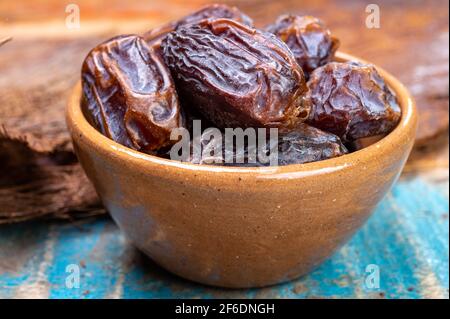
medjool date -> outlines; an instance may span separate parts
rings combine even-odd
[[[143,37],[147,44],[156,51],[162,56],[161,48],[161,44],[162,40],[166,37],[168,33],[173,32],[174,28],[171,23],[152,30],[144,34]]]
[[[306,124],[302,123],[295,128],[295,129],[280,133],[276,150],[278,150],[278,159],[276,163],[280,166],[294,164],[299,164],[319,161],[341,156],[348,153],[347,149],[336,135],[322,131]],[[259,144],[245,144],[245,148],[237,148],[235,145],[232,149],[228,149],[225,144],[226,139],[225,134],[221,133],[219,141],[212,139],[206,129],[201,136],[194,137],[201,146],[202,150],[202,157],[195,159],[192,153],[193,151],[191,147],[191,155],[189,159],[192,163],[201,164],[212,164],[230,166],[253,166],[258,167],[271,165],[268,159],[262,161],[259,157],[258,148]],[[265,143],[266,157],[271,149],[270,140],[266,138]],[[220,143],[221,153],[217,154],[208,151],[216,149],[215,143]],[[232,162],[225,161],[227,157],[232,158]],[[243,158],[243,162],[239,163],[238,158]]]
[[[309,113],[309,102],[304,98],[307,88],[303,72],[287,47],[283,42],[270,33],[259,31],[229,19],[218,19],[216,20],[204,20],[198,23],[180,27],[165,38],[162,44],[164,58],[174,77],[180,96],[191,105],[195,106],[204,116],[219,127],[292,127],[307,118]]]
[[[182,125],[182,119],[177,94],[170,73],[159,56],[138,36],[129,35],[116,37],[101,44],[92,50],[87,56],[82,67],[82,82],[83,92],[81,104],[88,121],[106,136],[126,146],[146,152],[150,152],[171,144],[170,137],[171,129]]]
[[[296,129],[281,135],[279,145],[279,165],[284,165],[305,163],[318,161],[341,156],[349,152],[336,135],[318,129],[303,123],[296,128]]]
[[[252,19],[235,7],[230,7],[223,4],[211,4],[179,20],[168,23],[158,28],[149,31],[144,34],[143,37],[149,45],[159,50],[162,39],[170,32],[176,30],[179,26],[195,23],[205,19],[214,18],[225,18],[234,20],[251,27],[253,23]]]
[[[283,15],[279,17],[275,23],[267,27],[266,30],[274,34],[286,43],[294,55],[299,65],[303,68],[304,72],[308,74],[318,67],[330,62],[333,58],[335,52],[339,46],[339,40],[331,35],[330,31],[320,19],[310,16]]]
[[[377,71],[374,66],[353,62],[339,63],[333,62],[314,70],[308,83],[309,91],[308,95],[312,103],[312,109],[307,123],[320,129],[336,134],[345,142],[376,135],[389,133],[399,122],[401,115],[401,111],[396,98]]]

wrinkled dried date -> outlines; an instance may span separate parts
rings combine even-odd
[[[309,16],[284,15],[264,31],[254,29],[250,18],[237,9],[222,5],[210,5],[177,21],[169,23],[146,33],[143,38],[136,36],[122,36],[114,38],[93,49],[85,59],[82,70],[82,108],[89,122],[105,135],[125,146],[167,158],[180,156],[170,139],[171,130],[183,125],[194,138],[189,146],[183,139],[181,156],[192,163],[234,166],[266,166],[275,164],[270,159],[270,139],[263,142],[267,151],[261,155],[256,145],[225,147],[225,128],[279,128],[276,165],[298,164],[319,161],[340,156],[349,152],[344,143],[352,150],[360,149],[362,141],[381,137],[392,130],[400,120],[401,111],[395,96],[373,66],[354,62],[339,63],[331,62],[340,43],[319,19]],[[222,138],[218,146],[210,134],[196,136],[200,128],[192,125],[194,119],[202,119],[202,125],[218,128],[212,130]],[[194,143],[208,152],[199,155]],[[305,72],[310,81],[305,82]]]
[[[336,135],[322,131],[306,124],[302,123],[293,130],[281,133],[278,139],[278,165],[284,165],[308,163],[338,157],[348,153],[347,149]],[[222,153],[216,154],[212,151],[208,154],[209,151],[214,149],[213,143],[218,143],[207,134],[205,132],[198,138],[201,146],[204,151],[202,158],[196,159],[192,156],[192,147],[190,161],[197,164],[212,164],[230,166],[267,166],[271,163],[262,161],[258,156],[254,157],[257,152],[257,145],[250,145],[246,144],[244,149],[237,149],[234,147],[231,151],[225,147],[225,137],[223,133],[221,136],[221,145]],[[270,150],[270,140],[266,139],[266,150]],[[227,155],[234,160],[231,163],[226,162]],[[237,159],[242,156],[244,163],[238,163]]]
[[[318,67],[323,65],[329,62],[333,59],[335,52],[339,46],[339,40],[332,36],[329,30],[321,20],[311,16],[284,15],[279,17],[275,23],[267,27],[267,31],[274,34],[286,43],[294,55],[299,65],[303,68],[304,72],[308,74]]]
[[[83,94],[81,103],[84,113],[91,124],[108,137],[126,146],[139,150],[150,152],[171,144],[170,137],[171,130],[182,125],[182,119],[177,94],[170,73],[159,56],[148,46],[142,38],[130,35],[117,37],[100,44],[89,53],[82,66],[82,78]]]
[[[309,113],[309,103],[303,98],[307,88],[303,72],[284,43],[271,34],[257,30],[229,19],[219,19],[215,20],[204,20],[200,23],[183,26],[168,35],[162,42],[163,53],[166,63],[171,70],[181,97],[194,106],[207,118],[219,127],[291,127],[306,119]]]
[[[308,83],[309,91],[308,95],[313,103],[308,123],[323,130],[336,134],[344,141],[351,141],[370,136],[389,133],[397,124],[401,116],[401,111],[396,98],[377,71],[374,66],[352,62],[342,63],[333,62],[314,70]]]
[[[230,7],[223,4],[211,4],[179,20],[168,23],[162,26],[149,31],[144,34],[143,37],[149,45],[159,50],[162,39],[170,32],[175,30],[180,26],[199,22],[202,20],[212,18],[221,18],[232,19],[248,26],[253,26],[253,20],[235,7]]]
[[[282,135],[279,144],[279,165],[284,165],[305,163],[319,161],[344,155],[348,152],[346,148],[335,134],[328,133],[303,123],[294,130]]]
[[[163,39],[167,36],[168,33],[173,32],[174,28],[171,23],[152,30],[144,34],[143,37],[144,39],[150,47],[154,49],[162,57],[161,47],[161,43]]]

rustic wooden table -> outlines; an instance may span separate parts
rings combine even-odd
[[[365,24],[367,1],[264,1],[231,1],[253,17],[260,27],[281,13],[287,12],[312,14],[323,18],[341,41],[343,50],[362,57],[386,68],[405,82],[417,99],[421,114],[419,140],[400,180],[379,206],[373,216],[351,241],[314,272],[293,282],[262,289],[226,290],[201,286],[171,275],[154,264],[130,245],[108,217],[85,219],[73,222],[61,221],[39,221],[0,226],[0,298],[38,297],[43,298],[126,298],[207,297],[284,298],[449,298],[449,251],[448,132],[448,1],[377,1],[381,11],[381,29],[368,29]],[[81,29],[67,29],[65,22],[68,14],[64,3],[56,0],[45,1],[23,0],[20,5],[5,1],[0,2],[0,41],[13,38],[0,48],[0,123],[8,129],[30,132],[36,136],[54,136],[54,141],[66,141],[67,135],[62,117],[65,101],[70,88],[78,78],[81,61],[89,49],[101,40],[120,33],[140,33],[163,22],[183,15],[208,2],[200,0],[190,1],[98,1],[78,0],[81,16]],[[78,288],[66,284],[72,266],[80,270],[80,284]],[[379,269],[380,286],[376,288],[366,283],[373,269]],[[45,116],[50,124],[42,126],[38,116]],[[0,201],[4,195],[0,187]],[[13,174],[4,170],[0,174]]]
[[[57,223],[39,222],[7,226],[2,226],[0,236],[2,244],[0,248],[0,298],[42,297],[61,298],[223,298],[234,297],[257,298],[448,298],[448,230],[448,181],[433,181],[420,177],[402,178],[380,205],[368,223],[354,236],[352,240],[315,271],[308,275],[292,282],[262,289],[226,290],[206,287],[186,281],[164,271],[134,249],[125,239],[110,219],[106,218],[69,223]],[[65,286],[71,264],[80,268],[80,284],[78,289]],[[380,273],[380,287],[375,289],[366,283],[371,264],[378,265]]]

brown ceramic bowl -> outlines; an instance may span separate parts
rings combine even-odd
[[[286,281],[305,274],[320,264],[349,239],[362,225],[399,176],[412,147],[415,135],[417,118],[415,107],[410,95],[401,83],[383,70],[378,70],[397,95],[403,112],[401,121],[396,129],[378,142],[363,149],[341,157],[312,163],[274,167],[252,168],[197,165],[164,159],[138,152],[123,146],[102,135],[86,121],[80,108],[80,85],[76,85],[67,107],[67,121],[78,157],[87,175],[93,183],[104,204],[121,229],[136,246],[164,268],[185,278],[210,285],[228,287],[258,287]],[[336,60],[360,60],[340,53]]]

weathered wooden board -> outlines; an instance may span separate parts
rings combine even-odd
[[[448,242],[449,230],[448,181],[440,184],[418,177],[404,177],[380,205],[368,223],[341,249],[330,259],[311,274],[289,283],[261,289],[231,290],[212,288],[192,283],[170,274],[157,266],[130,245],[109,218],[80,221],[74,224],[37,222],[0,227],[0,298],[38,297],[43,298],[225,298],[234,297],[257,298],[449,298],[449,249]],[[80,287],[71,289],[66,287],[66,267],[71,264],[78,265],[80,270]],[[366,266],[376,264],[380,271],[380,289],[373,289],[366,286]]]

